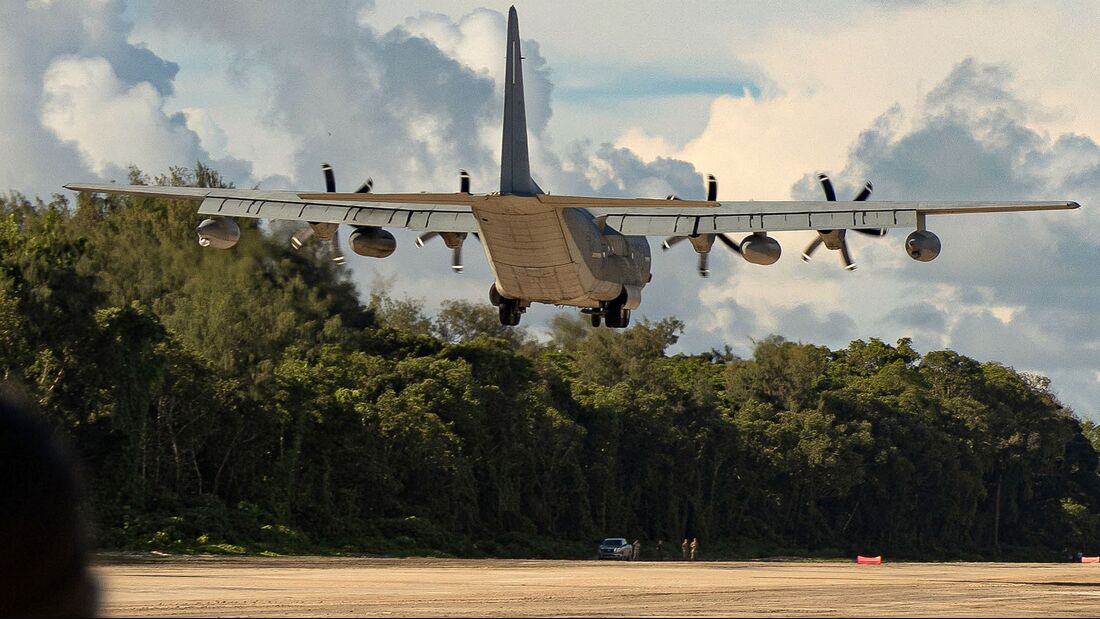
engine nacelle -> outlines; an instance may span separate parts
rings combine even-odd
[[[231,249],[240,239],[240,228],[232,218],[217,216],[202,221],[196,229],[199,245],[203,247],[211,247],[219,249]]]
[[[357,254],[368,257],[381,258],[389,257],[395,250],[397,242],[391,233],[381,228],[375,227],[356,227],[349,238],[349,243],[353,251]]]
[[[905,245],[906,252],[912,259],[923,262],[928,262],[933,260],[939,255],[941,248],[941,243],[939,238],[932,232],[925,230],[917,230],[912,233],[906,238]]]
[[[776,240],[761,233],[754,233],[742,241],[740,246],[742,255],[745,260],[751,263],[762,265],[770,265],[775,263],[781,257],[781,246]]]

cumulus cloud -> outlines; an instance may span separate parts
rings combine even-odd
[[[1086,80],[1100,51],[1100,36],[1063,36],[1052,52],[1050,32],[1078,32],[1092,15],[1087,5],[1022,1],[1007,3],[865,3],[820,7],[794,2],[735,8],[692,4],[642,11],[626,5],[586,6],[586,19],[544,29],[555,13],[542,7],[525,8],[524,48],[532,166],[538,183],[553,193],[702,197],[702,170],[719,175],[721,199],[821,198],[813,172],[832,170],[840,196],[853,195],[865,177],[873,180],[879,199],[1090,199],[1100,188],[1100,115],[1078,102],[1100,99],[1100,81]],[[111,174],[130,161],[148,169],[209,160],[240,183],[320,188],[319,162],[333,162],[341,189],[350,189],[371,174],[379,191],[454,190],[459,167],[472,172],[475,192],[497,189],[505,16],[475,7],[450,16],[428,11],[383,22],[369,0],[313,6],[287,1],[264,5],[199,3],[182,12],[167,0],[125,8],[122,1],[58,0],[48,3],[4,4],[0,12],[0,149],[22,153],[0,169],[0,185],[44,194],[68,180]],[[934,218],[931,224],[944,241],[944,254],[932,264],[916,264],[901,252],[901,232],[879,240],[854,235],[849,241],[860,270],[843,273],[836,255],[821,249],[807,266],[796,258],[813,233],[777,233],[786,255],[773,268],[749,265],[719,247],[711,258],[712,279],[697,279],[694,253],[684,244],[654,257],[654,277],[639,313],[654,319],[676,314],[689,324],[678,348],[691,352],[729,343],[743,353],[768,333],[839,347],[854,337],[913,337],[919,349],[955,346],[962,352],[1048,373],[1063,396],[1085,413],[1100,394],[1100,337],[1088,318],[1098,301],[1093,267],[1100,262],[1100,220],[1087,208],[1075,213]],[[584,117],[574,101],[564,122],[553,114],[555,75],[542,52],[555,45],[555,60],[582,62],[581,76],[614,77],[591,56],[611,58],[629,44],[633,67],[747,86],[738,94],[609,99],[605,109]],[[464,276],[451,276],[442,244],[414,250],[411,233],[400,233],[397,255],[389,261],[353,261],[356,280],[367,290],[375,272],[395,278],[396,292],[426,299],[430,309],[446,297],[483,298],[492,274],[471,241]],[[709,17],[662,24],[661,10]],[[538,307],[524,321],[534,326],[559,310]],[[554,143],[562,135],[597,135],[595,142]]]
[[[757,333],[772,331],[837,346],[852,337],[912,337],[923,350],[950,347],[981,359],[996,360],[1051,376],[1059,392],[1086,415],[1098,412],[1090,405],[1100,394],[1095,381],[1087,380],[1100,365],[1100,332],[1091,319],[1091,308],[1100,303],[1100,290],[1089,282],[1100,256],[1096,235],[1100,215],[1086,209],[1074,212],[929,218],[928,226],[940,235],[945,249],[933,264],[914,263],[900,251],[900,231],[881,241],[850,234],[849,242],[858,261],[866,267],[854,273],[843,273],[829,252],[818,251],[809,274],[796,262],[782,261],[766,275],[751,268],[739,268],[724,281],[726,293],[701,299],[713,313],[723,312],[726,297],[743,306],[749,297],[755,320],[747,327]],[[854,193],[862,178],[874,179],[877,194],[890,199],[1075,199],[1084,201],[1100,192],[1096,171],[1098,148],[1092,139],[1078,134],[1052,135],[1034,126],[1044,118],[1044,110],[1021,95],[1011,68],[962,59],[912,109],[893,104],[858,135],[838,176],[838,194]],[[820,199],[821,191],[810,170],[788,190],[797,198]],[[784,245],[789,255],[811,237],[802,236]]]
[[[185,116],[164,112],[165,100],[173,95],[178,65],[157,55],[140,41],[129,41],[132,29],[123,0],[57,0],[50,2],[7,2],[0,7],[0,149],[9,154],[0,168],[0,190],[18,190],[30,195],[48,195],[59,190],[66,181],[125,178],[127,165],[134,164],[150,172],[163,172],[168,165],[191,165],[197,160],[216,164],[227,176],[243,182],[250,178],[248,163],[230,158],[214,160],[201,147]]]
[[[84,161],[95,174],[103,176],[137,162],[154,171],[166,170],[170,166],[197,160],[201,155],[196,134],[188,129],[182,116],[170,118],[163,115],[161,95],[151,83],[145,81],[129,87],[119,79],[106,59],[65,56],[53,61],[46,70],[43,80],[42,124],[64,142],[74,144]]]

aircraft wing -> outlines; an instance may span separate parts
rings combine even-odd
[[[1069,201],[991,202],[967,201],[942,202],[797,201],[754,201],[720,202],[657,200],[638,201],[627,199],[595,199],[599,204],[588,209],[594,216],[606,218],[606,224],[626,235],[681,236],[714,233],[767,232],[782,231],[899,228],[916,228],[920,219],[932,215],[1079,209],[1079,203]],[[620,204],[608,205],[613,200]]]
[[[330,223],[442,232],[477,232],[476,222],[469,205],[473,197],[467,194],[319,194],[281,191],[133,185],[73,183],[64,186],[73,191],[130,195],[142,197],[199,201],[198,214],[269,219],[294,220],[317,223]],[[341,195],[355,198],[340,200]]]

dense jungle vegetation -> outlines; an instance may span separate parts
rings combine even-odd
[[[551,557],[592,556],[598,539],[612,535],[641,539],[648,558],[658,538],[677,550],[682,537],[700,537],[702,558],[780,555],[846,556],[883,553],[891,558],[1007,558],[1055,560],[1074,550],[1100,551],[1100,480],[1097,429],[1057,402],[1045,380],[996,363],[981,363],[947,350],[919,355],[908,342],[856,341],[840,351],[771,337],[757,343],[750,359],[737,358],[719,343],[710,355],[667,355],[684,326],[675,319],[640,323],[627,330],[594,329],[572,312],[557,316],[547,343],[500,325],[488,302],[453,300],[433,319],[416,303],[379,290],[357,292],[318,242],[299,253],[288,249],[286,229],[265,232],[243,219],[241,242],[231,251],[202,250],[194,241],[194,204],[164,200],[80,196],[74,205],[57,195],[49,204],[14,194],[0,200],[0,370],[9,390],[41,410],[80,456],[99,548],[213,552],[327,552]],[[158,183],[221,185],[216,171],[174,169]]]

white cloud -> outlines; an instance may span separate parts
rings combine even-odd
[[[1087,204],[1079,213],[938,218],[932,224],[944,242],[944,254],[932,264],[915,264],[901,252],[902,231],[880,240],[854,236],[849,241],[860,270],[843,272],[836,254],[821,250],[807,266],[797,257],[813,233],[782,234],[785,257],[771,269],[747,264],[720,248],[711,258],[712,280],[695,276],[695,255],[684,245],[655,254],[655,274],[639,313],[655,319],[676,314],[689,324],[679,349],[693,351],[732,344],[742,353],[768,332],[839,347],[852,338],[912,336],[923,351],[946,346],[1044,372],[1083,413],[1099,396],[1100,336],[1089,318],[1099,299],[1092,268],[1100,261],[1100,221],[1088,204],[1100,187],[1100,107],[1100,81],[1088,78],[1100,53],[1100,31],[1091,3],[1030,1],[933,3],[704,3],[688,0],[674,4],[521,4],[533,169],[540,184],[550,192],[702,196],[701,170],[718,175],[722,199],[820,197],[812,172],[831,171],[844,197],[867,175],[876,183],[876,198],[1068,198]],[[345,190],[371,174],[378,190],[453,190],[458,168],[471,170],[475,191],[495,190],[500,143],[500,74],[503,69],[504,16],[471,0],[453,3],[363,1],[316,6],[284,1],[257,12],[252,5],[199,3],[180,13],[168,2],[124,6],[121,1],[58,0],[48,4],[15,4],[0,22],[0,149],[27,154],[0,168],[0,183],[34,193],[134,162],[154,172],[204,156],[224,157],[238,183],[257,179],[305,188],[320,187],[319,162],[331,161]],[[395,293],[424,298],[431,308],[450,295],[482,300],[491,275],[471,240],[466,274],[452,276],[442,246],[414,250],[410,233],[398,232],[399,253],[387,261],[353,260],[356,279],[366,290],[372,269],[398,276]],[[551,117],[554,84],[654,84],[662,74],[745,84],[759,96],[718,96],[697,92],[605,92],[599,101],[559,98]],[[531,325],[562,310],[540,307],[524,319]]]
[[[505,18],[501,13],[486,9],[476,9],[454,20],[445,15],[437,13],[423,13],[405,20],[404,27],[410,34],[428,39],[443,52],[475,72],[482,73],[490,77],[498,84],[502,83],[504,64],[500,59],[505,46]],[[369,24],[367,17],[361,17],[361,23]]]
[[[181,122],[174,122],[162,112],[162,97],[151,84],[141,83],[128,87],[120,81],[106,59],[68,56],[57,59],[47,68],[43,81],[42,123],[63,141],[75,144],[83,159],[96,174],[105,175],[112,168],[124,168],[133,163],[145,170],[166,170],[171,166],[195,161],[199,155],[195,135]]]
[[[650,163],[661,157],[666,157],[677,150],[668,140],[661,136],[652,135],[637,127],[631,127],[614,141],[616,145],[631,150],[645,163]]]
[[[223,157],[228,155],[228,141],[225,131],[215,121],[211,113],[206,108],[185,108],[180,111],[185,116],[187,125],[197,135],[204,150],[214,157]]]

